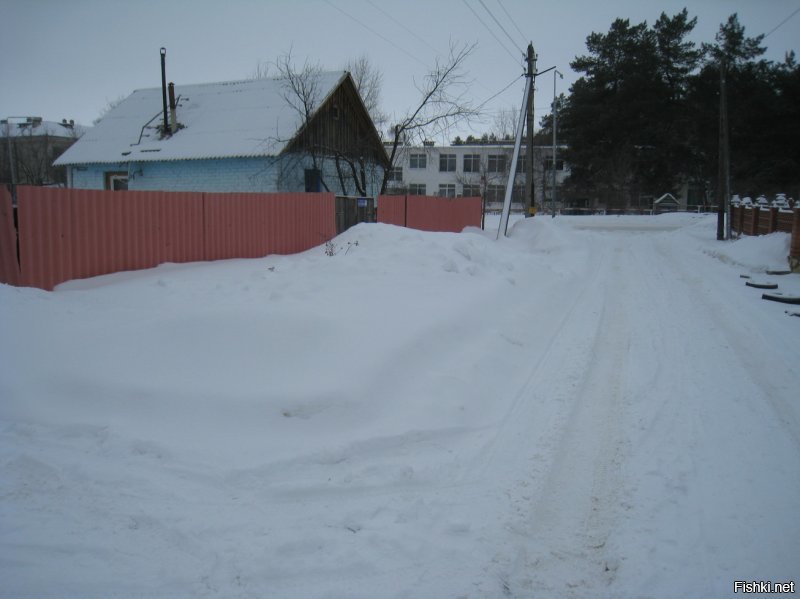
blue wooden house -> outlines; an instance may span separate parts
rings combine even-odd
[[[377,195],[388,159],[378,133],[348,72],[323,72],[315,75],[305,106],[284,79],[260,79],[171,87],[168,111],[162,111],[162,88],[139,89],[109,111],[96,125],[54,162],[67,168],[68,187],[91,189],[231,192],[331,191],[339,195]]]

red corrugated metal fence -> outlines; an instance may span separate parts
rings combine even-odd
[[[406,213],[407,203],[405,195],[382,195],[378,197],[377,212],[377,219],[379,223],[390,224],[400,226],[406,226]]]
[[[211,260],[241,257],[258,257],[270,254],[288,254],[300,252],[324,243],[335,236],[335,203],[332,193],[292,193],[270,194],[240,193],[205,193],[205,236],[206,260]]]
[[[335,236],[334,194],[210,194],[187,192],[118,192],[19,186],[17,190],[19,230],[19,254],[16,248],[16,235],[10,197],[4,189],[0,201],[0,282],[50,290],[60,282],[128,270],[149,268],[165,262],[188,262],[240,257],[258,257],[273,253],[285,254],[299,252],[321,244]]]
[[[470,226],[481,227],[482,204],[481,197],[455,198],[407,195],[400,196],[380,196],[378,202],[378,221],[382,223],[409,226],[407,227],[428,231],[438,231],[461,232],[465,227]]]
[[[0,283],[30,286],[49,290],[61,282],[127,270],[149,268],[165,262],[186,262],[297,253],[325,243],[336,235],[336,214],[335,199],[333,193],[221,193],[137,191],[120,192],[19,186],[17,190],[18,206],[18,233],[15,227],[10,196],[4,188],[0,194]],[[467,226],[481,226],[481,198],[448,198],[413,196],[380,196],[378,207],[379,221],[430,231],[460,231]]]

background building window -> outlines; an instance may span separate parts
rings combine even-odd
[[[422,196],[426,195],[426,184],[410,183],[408,191],[410,195],[422,195]]]
[[[410,156],[410,162],[409,167],[412,169],[427,169],[427,155],[423,153],[419,154],[420,153],[414,154],[413,152]]]
[[[481,197],[481,192],[479,185],[474,185],[465,184],[463,187],[463,197]]]
[[[387,180],[390,182],[402,182],[403,178],[403,171],[402,167],[394,167],[390,169]]]
[[[487,202],[496,202],[500,203],[504,202],[505,196],[505,185],[496,185],[488,185],[486,194],[486,198]]]
[[[466,172],[476,173],[480,172],[480,155],[476,154],[465,154],[463,158],[463,170],[466,174]]]
[[[488,155],[488,172],[493,173],[503,173],[506,171],[507,157],[504,153],[499,155]]]
[[[444,197],[456,197],[456,188],[455,184],[439,184],[439,196]]]
[[[440,157],[439,172],[456,172],[456,154],[441,154]]]

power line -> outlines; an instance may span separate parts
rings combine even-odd
[[[484,106],[489,102],[497,97],[509,89],[513,85],[517,82],[519,78],[524,75],[521,75],[514,78],[511,82],[498,92],[493,95],[485,100],[480,104],[478,105],[477,109],[481,109]]]
[[[516,22],[511,16],[504,6],[501,0],[497,0],[498,3],[503,11],[509,19],[519,33],[523,41],[523,46],[525,41],[526,37],[523,33],[518,26]]]
[[[473,14],[496,40],[501,46],[516,62],[520,59],[514,56],[512,52],[506,47],[500,39],[488,26],[481,18],[478,14],[467,2],[467,0],[461,0]]]
[[[511,42],[513,46],[517,47],[521,54],[525,55],[525,52],[520,48],[502,25],[486,5],[483,0],[477,0],[483,7],[489,15],[508,38]]]
[[[799,12],[800,12],[800,8],[798,8],[794,11],[780,23],[769,32],[768,33],[764,35],[764,39],[770,35],[779,28],[787,22]]]
[[[479,111],[487,104],[502,94],[515,84],[523,74],[516,77],[507,85],[499,91],[488,98],[475,107],[475,111]],[[453,127],[460,122],[472,115],[465,115],[455,119],[453,122],[448,125],[448,129]],[[441,128],[432,133],[435,135],[441,134],[445,132],[445,128]]]
[[[407,32],[423,43],[432,50],[435,54],[439,55],[439,51],[434,47],[425,39],[399,21],[371,0],[366,0],[369,4]]]
[[[344,10],[336,6],[329,0],[324,0],[328,5],[340,12],[389,44],[419,63],[427,69],[429,68],[427,64],[417,57],[373,29],[355,17]]]

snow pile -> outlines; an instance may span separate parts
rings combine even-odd
[[[693,214],[652,217],[535,218],[514,223],[510,238],[494,241],[495,232],[427,233],[386,225],[358,225],[325,246],[298,255],[161,267],[63,284],[54,293],[0,286],[0,571],[4,592],[13,597],[168,597],[639,596],[729,596],[734,580],[787,579],[797,571],[800,447],[796,398],[799,321],[743,287],[738,268],[780,263],[784,248],[767,237],[715,246],[712,219]],[[793,274],[782,279],[783,289],[798,284]]]
[[[709,254],[717,257],[731,264],[744,267],[752,272],[763,272],[767,270],[784,270],[788,268],[787,259],[790,250],[791,234],[779,232],[767,235],[759,236],[742,236],[717,248],[709,249]]]

